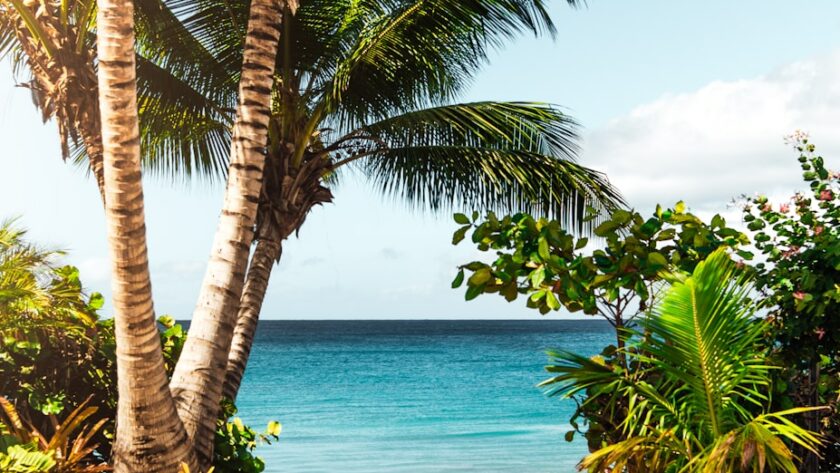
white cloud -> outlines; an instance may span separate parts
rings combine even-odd
[[[799,128],[808,131],[831,167],[837,167],[840,148],[840,55],[840,50],[834,54],[791,64],[769,74],[754,79],[725,82],[719,80],[691,93],[665,96],[654,102],[641,106],[588,135],[582,162],[605,171],[633,205],[641,209],[648,209],[657,203],[670,204],[682,199],[698,210],[725,209],[725,204],[738,195],[759,192],[786,194],[802,186],[795,152],[783,144],[783,137]]]

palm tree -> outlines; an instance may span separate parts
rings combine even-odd
[[[520,31],[551,32],[555,29],[540,0],[443,2],[439,1],[314,0],[302,3],[296,14],[285,8],[281,50],[277,60],[277,80],[271,92],[268,152],[257,214],[256,247],[249,268],[241,303],[226,308],[225,321],[238,323],[228,364],[225,396],[234,397],[243,372],[271,269],[280,256],[283,240],[299,229],[312,207],[332,200],[329,187],[347,167],[357,169],[385,192],[400,196],[415,205],[442,211],[456,205],[503,209],[537,210],[564,217],[574,224],[586,205],[614,205],[621,201],[602,175],[575,164],[575,123],[555,108],[544,104],[491,102],[451,104],[486,58],[489,50]],[[237,62],[247,8],[245,4],[209,0],[198,2],[170,2],[176,16],[184,19],[184,27],[203,41],[221,64]],[[180,373],[213,373],[210,353],[223,347],[221,343],[179,364]],[[216,332],[207,339],[228,341],[220,323]]]
[[[292,2],[278,2],[274,0],[252,0],[248,9],[249,17],[242,58],[242,70],[239,82],[239,103],[232,133],[230,160],[225,198],[207,269],[193,316],[191,330],[173,374],[170,388],[179,406],[179,411],[203,467],[209,467],[212,460],[213,444],[222,387],[221,380],[225,368],[233,334],[233,320],[227,314],[236,310],[242,290],[262,182],[270,112],[270,93],[274,84],[274,72],[280,37],[280,22],[283,10],[290,12],[296,5]]]
[[[140,160],[140,141],[136,98],[133,0],[98,0],[97,27],[99,101],[101,114],[106,218],[111,260],[118,382],[117,430],[113,448],[113,465],[116,472],[173,472],[184,462],[191,466],[197,465],[195,456],[169,390],[154,313],[147,255]]]
[[[206,464],[218,402],[217,393],[227,370],[240,379],[272,264],[279,258],[283,240],[300,227],[311,207],[330,200],[329,186],[346,167],[359,170],[383,190],[437,211],[456,205],[506,209],[537,209],[576,221],[586,204],[612,205],[621,201],[601,175],[574,164],[574,122],[552,107],[540,104],[508,103],[450,104],[485,60],[489,50],[520,31],[555,31],[541,0],[443,2],[439,1],[312,0],[294,16],[295,3],[282,6],[284,41],[277,62],[277,86],[264,80],[271,74],[266,63],[240,74],[249,8],[246,3],[172,0],[167,7],[156,0],[138,0],[138,39],[137,61],[141,136],[149,169],[221,174],[236,89],[240,82],[247,86],[250,72],[263,79],[240,104],[253,107],[253,113],[239,113],[237,131],[249,126],[247,146],[234,142],[226,202],[213,254],[217,260],[208,269],[193,325],[194,330],[171,387],[190,436],[198,442],[199,456]],[[238,303],[255,209],[258,242],[242,301]],[[262,110],[270,103],[268,167],[263,174],[258,149],[264,134]],[[83,25],[85,0],[62,2],[77,8],[65,23],[63,10],[48,10],[61,24]],[[4,22],[0,44],[8,46],[30,24]],[[245,307],[240,312],[231,364],[226,360],[239,305]],[[27,13],[14,3],[4,11],[22,16]],[[280,23],[269,10],[262,21]]]
[[[763,409],[769,404],[770,379],[769,372],[773,367],[766,364],[767,347],[762,344],[767,322],[755,318],[755,308],[748,297],[753,287],[723,250],[718,250],[705,261],[699,264],[691,276],[675,283],[660,303],[642,324],[645,331],[626,352],[630,364],[641,366],[633,376],[624,376],[596,362],[568,353],[554,353],[558,363],[548,369],[561,374],[542,384],[551,387],[551,393],[568,396],[591,387],[609,388],[629,406],[622,427],[624,440],[602,447],[584,459],[581,466],[591,472],[615,471],[678,472],[797,472],[788,442],[816,452],[820,442],[816,435],[797,426],[787,417],[809,410],[801,408],[769,413]]]

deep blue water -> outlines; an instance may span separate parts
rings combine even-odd
[[[585,445],[579,441],[569,444],[563,439],[574,404],[545,396],[534,386],[545,378],[546,348],[556,347],[588,354],[596,353],[612,339],[609,325],[596,321],[543,320],[509,321],[261,321],[238,403],[242,419],[257,427],[274,418],[284,424],[280,442],[260,450],[270,472],[336,472],[353,473],[406,472],[416,473],[449,472],[563,473],[574,471],[574,466],[585,453]]]

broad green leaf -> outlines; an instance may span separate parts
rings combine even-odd
[[[606,221],[599,225],[593,230],[594,234],[600,237],[605,237],[618,228],[618,224],[612,221]]]
[[[545,294],[546,303],[550,309],[555,310],[559,309],[561,306],[553,291],[549,290],[545,290]]]
[[[668,263],[666,258],[660,253],[656,252],[652,252],[648,254],[648,262],[653,265],[660,266],[667,266]]]
[[[483,287],[479,286],[469,286],[465,294],[465,301],[469,301],[474,299],[483,292]]]
[[[266,433],[269,435],[275,436],[279,436],[280,435],[282,430],[282,426],[279,422],[275,421],[270,421],[267,426]]]
[[[482,268],[475,272],[471,276],[468,281],[469,286],[478,286],[484,284],[490,280],[492,276],[492,274],[489,268]]]
[[[459,243],[464,239],[467,232],[471,227],[469,226],[464,226],[455,231],[453,235],[452,242],[453,245],[457,245]]]
[[[454,214],[454,221],[459,224],[463,225],[467,225],[472,224],[470,220],[465,214],[461,213],[458,213]]]
[[[465,275],[463,269],[459,270],[456,276],[452,282],[451,286],[453,289],[461,286],[464,280]]]
[[[548,261],[550,258],[550,252],[548,242],[546,238],[540,237],[538,245],[538,253],[540,257],[541,257],[543,261]]]
[[[93,292],[90,296],[88,303],[89,307],[94,310],[97,310],[102,308],[104,304],[104,296],[98,292]]]

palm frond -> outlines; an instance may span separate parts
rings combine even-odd
[[[185,178],[195,174],[212,178],[224,178],[230,139],[230,127],[234,110],[222,108],[220,102],[195,89],[193,83],[183,80],[145,58],[137,56],[138,103],[145,168],[163,174]]]
[[[570,224],[580,224],[586,206],[611,207],[622,205],[622,200],[603,174],[577,164],[572,160],[576,151],[576,122],[556,109],[543,104],[479,102],[429,108],[392,117],[366,126],[356,131],[377,145],[370,155],[354,163],[383,193],[401,198],[411,205],[436,211],[447,210],[457,207],[476,208],[505,212],[520,211],[544,214],[563,219]]]
[[[718,436],[743,423],[738,410],[731,408],[747,402],[761,402],[766,400],[765,391],[769,367],[765,362],[761,352],[756,350],[764,331],[764,323],[754,319],[752,305],[748,297],[752,286],[743,274],[739,274],[735,264],[725,252],[718,252],[699,264],[692,277],[673,286],[651,317],[646,318],[645,325],[652,335],[645,347],[656,367],[688,387],[685,402],[689,403],[695,415],[703,416],[712,436]]]
[[[358,1],[357,14],[350,16],[343,29],[355,33],[354,41],[325,68],[330,72],[319,87],[323,92],[322,100],[327,113],[339,113],[341,122],[349,126],[392,111],[405,111],[450,100],[470,82],[476,70],[486,63],[488,52],[499,47],[511,38],[526,31],[554,33],[555,28],[541,0],[467,0],[456,2],[437,0],[392,1]]]
[[[741,273],[722,248],[699,264],[691,276],[675,283],[661,302],[647,318],[644,334],[636,334],[637,341],[624,353],[641,367],[637,380],[628,378],[622,395],[628,407],[622,426],[626,439],[592,453],[581,464],[591,472],[616,471],[630,464],[642,466],[648,471],[703,472],[744,471],[795,472],[794,457],[786,441],[816,453],[821,440],[817,435],[796,425],[788,417],[814,409],[795,409],[771,413],[763,412],[767,399],[770,366],[764,363],[766,348],[760,344],[765,322],[755,319],[749,296],[751,287],[748,278]]]

